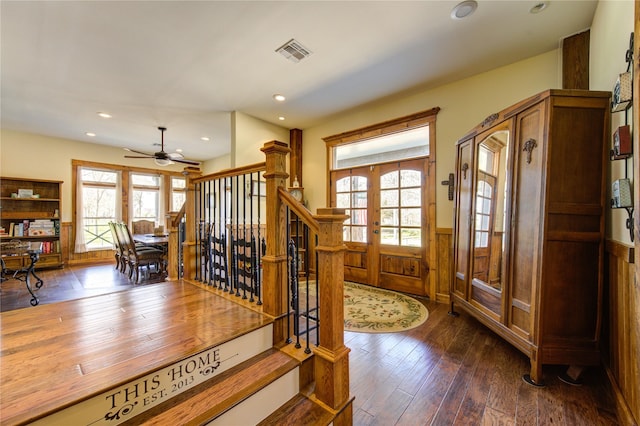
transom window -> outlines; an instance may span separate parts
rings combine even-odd
[[[429,155],[429,125],[424,126],[371,138],[358,142],[347,144],[338,145],[333,148],[333,163],[332,168],[333,170],[387,162],[422,157]]]

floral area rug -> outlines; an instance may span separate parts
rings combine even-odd
[[[350,282],[344,282],[344,329],[348,331],[371,333],[397,332],[417,327],[426,321],[428,317],[428,311],[424,305],[414,298],[392,291]]]

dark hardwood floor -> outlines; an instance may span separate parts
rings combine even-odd
[[[544,366],[544,377],[547,387],[535,388],[523,382],[521,376],[530,369],[527,358],[475,320],[462,313],[458,319],[447,315],[448,306],[421,299],[429,311],[429,318],[424,324],[414,329],[399,333],[373,334],[345,332],[345,344],[351,349],[350,358],[351,391],[354,396],[354,425],[612,425],[618,425],[612,393],[602,368],[589,368],[584,374],[584,384],[580,386],[566,385],[556,375],[565,370],[565,366]],[[95,266],[74,266],[37,272],[45,282],[37,292],[40,303],[44,304],[135,288],[128,278],[115,270],[112,263]],[[30,297],[22,282],[11,279],[1,283],[1,311],[30,307]]]

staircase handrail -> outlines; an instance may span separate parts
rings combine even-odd
[[[193,179],[193,183],[199,183],[217,179],[221,179],[227,177],[232,177],[239,176],[250,173],[255,172],[266,171],[266,162],[261,162],[238,167],[234,168],[226,169],[206,175],[201,176],[197,178]]]
[[[282,201],[292,212],[296,214],[303,223],[308,226],[311,231],[316,234],[319,232],[319,225],[318,221],[314,218],[312,214],[302,203],[297,200],[283,187],[278,187],[278,194]]]

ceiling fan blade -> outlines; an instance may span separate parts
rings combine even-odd
[[[124,150],[131,152],[148,156],[152,158],[155,155],[147,153],[135,150],[128,148],[124,148]]]
[[[187,160],[181,159],[173,159],[170,161],[172,161],[185,164],[194,165],[200,165],[200,162],[196,161]]]
[[[146,159],[151,158],[155,158],[152,156],[147,156],[149,155],[141,156],[137,156],[125,155],[124,158],[144,158]]]

